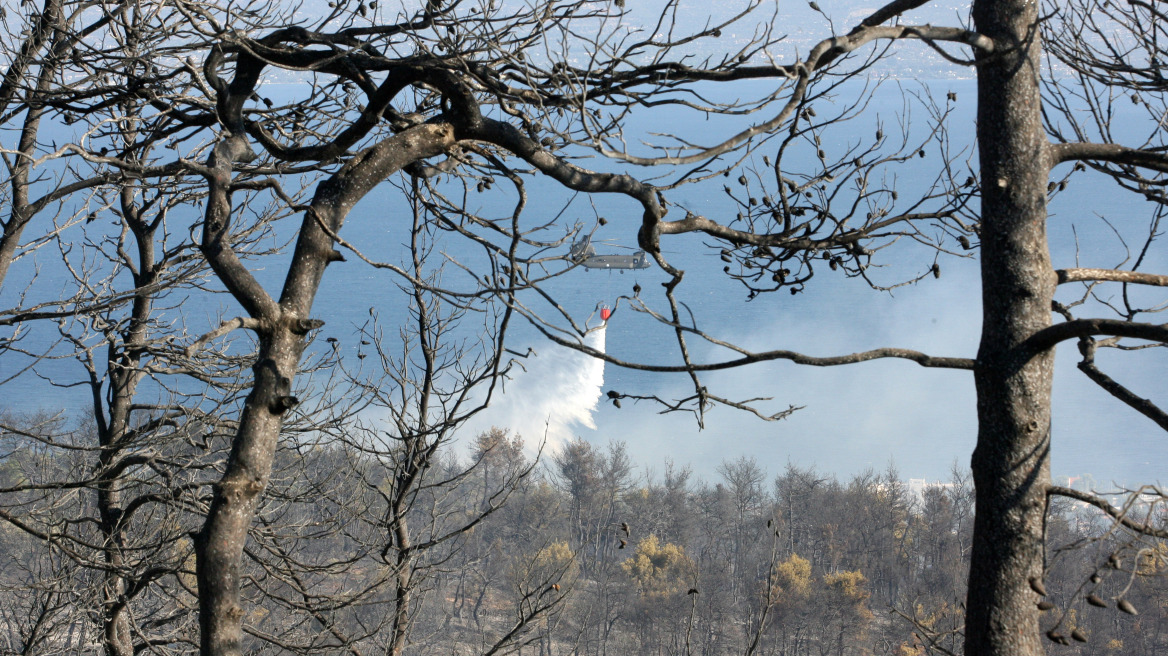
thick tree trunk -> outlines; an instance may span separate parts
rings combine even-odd
[[[393,524],[392,529],[398,550],[395,566],[397,570],[395,584],[395,607],[392,625],[392,638],[389,656],[400,656],[405,653],[411,620],[410,605],[412,601],[413,577],[414,573],[411,538],[405,515],[407,505],[404,495],[398,502],[393,510]]]
[[[229,187],[233,163],[246,159],[251,151],[244,138],[232,135],[218,143],[209,162],[216,173],[209,178],[210,190],[204,227],[202,249],[213,269],[258,323],[259,348],[253,368],[252,389],[245,402],[222,479],[215,485],[212,503],[203,528],[196,541],[201,653],[205,656],[239,656],[242,652],[242,621],[245,613],[240,596],[244,547],[262,493],[268,482],[285,411],[295,403],[290,391],[303,347],[303,335],[291,331],[299,309],[311,307],[311,295],[287,312],[272,300],[232,251],[229,240],[232,207]]]
[[[105,656],[133,656],[134,652],[130,623],[124,604],[124,597],[126,593],[126,582],[121,573],[125,565],[123,554],[125,549],[124,530],[121,519],[122,498],[119,480],[101,483],[98,492],[98,506],[100,513],[100,528],[102,532],[104,562],[110,569],[104,573],[104,584],[102,588],[103,627],[102,644]]]
[[[983,329],[975,371],[979,428],[972,466],[977,495],[973,550],[968,592],[965,654],[969,656],[1032,656],[1043,653],[1036,602],[1040,601],[1029,580],[1042,577],[1046,488],[1049,483],[1050,412],[1053,350],[1033,355],[1021,346],[1028,337],[1051,324],[1051,302],[1055,286],[1046,239],[1046,190],[1050,166],[1041,115],[1039,80],[1040,52],[1037,24],[1037,3],[1032,0],[977,0],[973,10],[976,29],[994,40],[997,53],[982,58],[978,67],[979,94],[978,133],[982,179],[982,240]]]
[[[318,186],[311,208],[306,211],[278,304],[272,299],[231,249],[228,239],[232,210],[230,186],[233,165],[252,156],[250,147],[240,131],[218,143],[209,161],[209,194],[201,249],[215,272],[258,325],[259,349],[253,371],[253,387],[246,400],[223,477],[215,487],[211,506],[196,545],[200,612],[200,647],[202,656],[241,656],[244,609],[240,593],[244,566],[243,551],[262,494],[268,483],[285,412],[298,403],[291,390],[306,343],[305,334],[324,323],[308,319],[324,270],[334,259],[332,238],[322,225],[335,234],[354,205],[380,182],[410,163],[446,152],[454,143],[454,130],[448,125],[420,125],[387,139],[360,154]],[[220,100],[221,112],[238,114],[240,98],[251,94],[255,80],[241,82],[237,95]]]
[[[215,487],[213,502],[198,542],[197,570],[200,607],[201,653],[205,656],[239,656],[242,652],[242,622],[244,614],[240,592],[243,569],[243,551],[261,495],[268,482],[282,423],[282,415],[289,403],[290,388],[303,346],[303,338],[285,327],[278,327],[271,335],[261,336],[261,347],[254,368],[254,387],[247,398],[224,476]]]

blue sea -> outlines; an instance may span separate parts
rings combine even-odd
[[[799,407],[788,419],[771,423],[739,410],[715,408],[704,417],[704,430],[691,413],[663,413],[660,403],[624,401],[619,409],[607,401],[604,391],[677,400],[694,394],[689,376],[647,373],[606,365],[600,369],[543,339],[529,324],[514,324],[509,348],[534,353],[489,410],[462,430],[465,436],[499,423],[522,434],[531,446],[546,437],[549,449],[575,435],[598,444],[623,440],[636,461],[648,471],[660,471],[667,459],[711,479],[718,464],[745,454],[776,474],[790,462],[843,476],[893,465],[904,478],[948,479],[951,466],[966,467],[977,434],[972,376],[967,372],[924,369],[904,360],[819,369],[778,362],[701,376],[710,392],[730,399],[770,398],[757,404],[770,412]],[[887,291],[874,291],[862,280],[821,269],[802,294],[769,294],[750,300],[745,288],[725,275],[717,246],[699,235],[667,237],[662,244],[669,262],[687,272],[678,296],[698,327],[712,336],[754,350],[789,349],[823,357],[885,346],[912,348],[936,355],[974,357],[981,319],[976,257],[941,256],[942,277]],[[1168,447],[1161,430],[1100,391],[1075,368],[1077,351],[1069,344],[1060,350],[1056,375],[1053,459],[1055,476],[1091,475],[1100,487],[1160,481]],[[1055,266],[1120,266],[1142,246],[1154,207],[1099,174],[1077,172],[1050,204],[1050,233]],[[667,278],[657,267],[641,271],[594,271],[578,268],[544,285],[571,315],[584,319],[601,302],[618,308],[604,333],[604,350],[616,358],[652,364],[677,364],[674,334],[618,300],[639,285],[641,298],[654,310],[667,312],[661,285]],[[927,83],[886,81],[874,94],[863,117],[824,133],[821,147],[832,153],[871,140],[878,123],[889,133],[908,120],[912,135],[929,128],[929,115],[905,98],[930,94],[944,106],[947,92],[958,94],[950,112],[949,154],[959,168],[975,166],[976,154],[970,149],[976,96],[973,80],[946,80]],[[327,271],[313,314],[328,321],[312,348],[325,353],[325,337],[335,337],[346,356],[368,351],[354,331],[369,323],[372,309],[393,340],[405,315],[406,301],[393,274],[370,266],[351,254]],[[590,231],[604,217],[593,238],[598,252],[632,253],[640,220],[639,206],[623,197],[574,195],[538,178],[529,181],[525,225],[553,224],[544,234],[563,237],[577,224]],[[0,360],[0,378],[17,377],[3,386],[4,404],[10,409],[79,412],[91,398],[82,388],[61,386],[86,376],[74,359],[31,361],[8,354]],[[387,182],[357,206],[340,234],[373,260],[400,263],[405,256],[410,214],[396,189]],[[12,307],[24,289],[31,298],[75,285],[59,268],[60,253],[46,249],[17,261],[0,297],[1,307]],[[1100,366],[1138,393],[1156,400],[1164,391],[1165,354],[1159,349],[1100,354]],[[734,216],[720,177],[665,192],[674,218],[688,210],[726,222]],[[195,335],[240,312],[226,295],[202,291],[177,301],[170,315]],[[934,254],[907,241],[879,253],[872,279],[886,285],[929,271]],[[668,130],[712,140],[731,124],[665,112],[629,125],[647,133]],[[941,153],[932,145],[926,157],[889,170],[905,199],[932,179]],[[434,256],[447,259],[446,279],[455,285],[467,282],[456,263],[481,261],[465,240],[451,237],[437,243]],[[468,197],[485,212],[505,217],[514,198],[499,180],[496,192]],[[276,295],[286,256],[273,256],[254,263],[257,277]],[[713,362],[731,357],[727,349],[691,338],[689,346],[696,362]],[[42,321],[23,343],[33,350],[59,338],[56,325]],[[1122,303],[1122,289],[1104,287],[1083,316],[1106,316],[1100,302]],[[170,218],[175,238],[183,237],[199,215],[193,207],[187,215]],[[293,216],[278,223],[272,245],[290,237],[300,220]],[[1153,247],[1144,270],[1163,273],[1168,260]],[[519,299],[547,318],[552,316],[547,304],[529,295]],[[821,101],[821,115],[843,107],[849,97]],[[268,90],[279,101],[292,101],[296,87]],[[479,319],[471,315],[462,322],[468,336],[476,333]],[[1068,302],[1085,293],[1079,286],[1059,293]],[[662,170],[630,169],[637,176],[659,176]],[[73,226],[74,240],[98,238],[83,235],[84,226]],[[744,97],[761,91],[757,81],[743,90]],[[760,146],[757,156],[773,151],[773,143]],[[553,417],[560,401],[567,419]],[[600,166],[596,160],[582,159],[581,166]],[[53,353],[67,354],[67,345],[59,344]]]

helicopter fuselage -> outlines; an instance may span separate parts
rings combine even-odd
[[[628,269],[633,270],[646,269],[651,268],[644,251],[631,255],[595,255],[584,259],[579,263],[589,269]]]
[[[630,255],[606,254],[598,254],[587,236],[574,243],[568,258],[588,269],[626,269],[633,270],[646,269],[650,267],[645,251],[639,251]]]

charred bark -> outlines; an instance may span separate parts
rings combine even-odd
[[[245,64],[229,86],[210,73],[219,94],[218,106],[228,133],[216,147],[202,175],[208,179],[210,194],[203,229],[202,249],[213,269],[256,323],[259,348],[253,368],[253,387],[245,403],[224,474],[214,490],[214,496],[205,524],[197,540],[197,567],[200,603],[201,653],[205,656],[236,656],[243,653],[241,582],[243,575],[243,550],[262,494],[267,486],[285,413],[298,403],[291,391],[312,322],[308,317],[325,268],[333,261],[333,239],[352,207],[387,176],[417,161],[440,154],[453,146],[453,130],[448,124],[421,124],[366,149],[318,186],[313,202],[304,213],[298,241],[277,303],[245,268],[229,245],[232,212],[231,183],[236,163],[249,161],[254,154],[241,129],[242,100],[251,94],[258,74],[256,61]]]
[[[966,652],[967,656],[1030,656],[1043,653],[1038,622],[1037,596],[1028,581],[1042,578],[1046,488],[1049,483],[1053,348],[1033,354],[1022,342],[1051,323],[1051,302],[1056,285],[1046,237],[1046,194],[1050,165],[1042,121],[1039,83],[1040,49],[1037,28],[1037,3],[1020,0],[982,0],[973,6],[977,30],[995,41],[997,53],[980,58],[978,78],[978,135],[982,181],[982,278],[983,328],[974,373],[977,392],[978,439],[972,460],[977,502],[967,607]]]

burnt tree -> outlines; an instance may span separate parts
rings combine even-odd
[[[1091,351],[1098,342],[1123,338],[1161,344],[1168,338],[1165,328],[1129,317],[1051,320],[1057,285],[1073,281],[1162,284],[1162,277],[1116,270],[1054,269],[1046,240],[1046,207],[1055,165],[1080,160],[1113,167],[1119,179],[1138,189],[1155,187],[1168,161],[1155,144],[1132,148],[1053,135],[1043,115],[1043,29],[1036,1],[976,0],[970,27],[911,23],[923,0],[897,0],[784,64],[769,56],[780,44],[767,22],[747,41],[701,58],[686,50],[696,43],[714,43],[735,22],[747,22],[760,3],[751,3],[739,14],[686,31],[677,3],[666,3],[646,36],[626,27],[623,4],[581,0],[520,7],[431,2],[392,22],[374,4],[333,3],[325,17],[296,18],[230,9],[223,20],[201,8],[182,15],[189,23],[176,31],[210,41],[202,70],[182,69],[206,97],[154,98],[151,105],[209,141],[208,151],[177,158],[166,166],[202,176],[208,201],[198,232],[201,254],[245,314],[190,345],[193,355],[204,342],[239,328],[253,331],[257,346],[249,395],[240,412],[230,454],[197,541],[201,650],[209,655],[242,653],[244,547],[272,470],[284,424],[301,400],[294,391],[308,340],[323,323],[311,313],[326,267],[343,260],[342,248],[371,261],[342,229],[353,208],[386,181],[396,181],[402,196],[425,205],[429,220],[451,235],[471,239],[482,251],[461,288],[441,287],[401,266],[377,262],[409,284],[452,300],[490,297],[500,302],[503,328],[513,315],[522,316],[554,340],[623,366],[688,374],[694,394],[666,406],[702,415],[712,402],[742,408],[776,420],[791,411],[759,412],[754,404],[720,396],[702,384],[702,373],[774,359],[825,367],[895,357],[925,366],[971,371],[976,382],[979,434],[973,461],[977,500],[966,631],[969,655],[1041,653],[1038,601],[1044,572],[1043,532],[1050,486],[1051,382],[1054,346],[1072,338]],[[941,357],[894,347],[827,358],[782,350],[755,352],[729,345],[688,322],[677,297],[685,276],[662,249],[663,242],[682,233],[700,233],[718,242],[727,273],[753,296],[782,289],[800,293],[822,269],[870,280],[870,267],[896,239],[914,240],[935,260],[922,277],[941,272],[935,258],[955,242],[981,256],[983,328],[977,357]],[[654,312],[638,292],[622,301],[659,319],[676,341],[682,362],[671,366],[622,361],[587,347],[582,323],[548,298],[544,280],[574,266],[555,252],[582,229],[528,218],[527,180],[546,178],[575,193],[622,195],[639,206],[638,243],[668,275],[662,312]],[[978,76],[978,163],[969,179],[952,160],[942,163],[929,190],[904,200],[878,174],[921,155],[926,144],[946,142],[945,109],[935,106],[936,128],[922,139],[878,133],[873,144],[830,158],[819,136],[864,111],[863,96],[831,116],[818,117],[815,104],[867,72],[887,44],[917,39]],[[230,237],[255,219],[248,209],[258,196],[302,214],[296,245],[277,293],[264,288]],[[683,126],[655,150],[630,146],[622,127],[632,115],[664,106],[732,115],[766,110],[768,116],[711,144],[696,145]],[[738,175],[740,187],[762,184],[764,193],[749,197],[725,187],[733,205],[724,218],[701,216],[669,200],[677,186],[730,173],[745,163],[755,176]],[[705,85],[770,78],[778,88],[755,103],[717,103],[702,96]],[[479,213],[465,200],[498,180],[513,189],[513,212],[501,218]],[[301,94],[290,102],[265,97],[264,81],[277,74],[302,77]],[[717,362],[697,362],[689,345],[702,340],[737,350],[737,357]],[[302,203],[283,189],[310,173],[320,175],[311,199]],[[671,180],[639,174],[642,166],[671,167]],[[604,166],[587,170],[573,154],[602,155]],[[135,162],[99,160],[123,171],[137,171]],[[1122,399],[1121,387],[1104,385]]]

